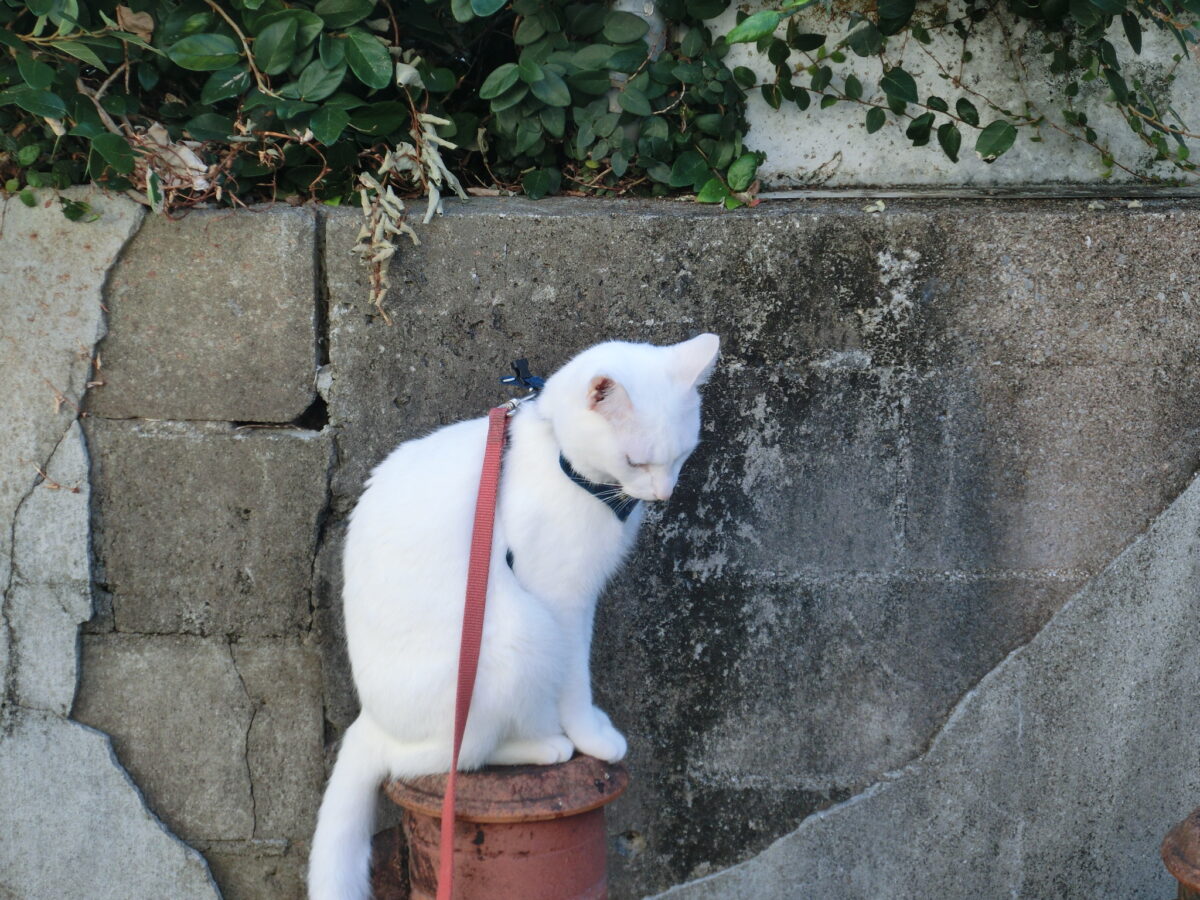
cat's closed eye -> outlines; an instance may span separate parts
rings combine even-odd
[[[649,467],[650,463],[638,462],[634,462],[632,458],[627,455],[626,460],[627,465],[632,468],[645,468]]]

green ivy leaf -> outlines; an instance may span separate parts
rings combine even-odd
[[[542,130],[539,119],[527,118],[522,120],[517,129],[516,142],[513,149],[514,154],[523,154],[535,145],[542,135]]]
[[[1135,14],[1129,11],[1125,11],[1121,15],[1122,24],[1128,41],[1131,48],[1136,55],[1140,55],[1142,48],[1142,28],[1140,22]]]
[[[134,154],[132,148],[126,139],[119,135],[106,132],[95,137],[91,143],[93,149],[100,154],[109,165],[119,174],[130,174],[134,168]]]
[[[21,76],[28,86],[36,90],[44,90],[50,87],[56,71],[50,66],[37,60],[27,53],[19,53],[17,57],[18,70]]]
[[[505,6],[506,0],[470,0],[470,8],[477,16],[485,18],[490,16],[497,12]]]
[[[935,116],[933,112],[927,112],[914,118],[906,130],[906,136],[913,142],[913,146],[924,146],[929,141]]]
[[[24,168],[31,166],[37,161],[41,154],[41,144],[34,143],[21,147],[17,154],[17,161],[18,165]]]
[[[361,29],[351,29],[346,34],[345,56],[351,70],[358,80],[369,87],[377,89],[383,88],[391,82],[393,67],[391,57],[388,51],[378,39],[371,34]]]
[[[889,98],[898,102],[911,103],[919,103],[919,98],[915,81],[912,76],[899,66],[895,66],[887,71],[880,80],[880,87]]]
[[[866,130],[868,134],[872,134],[882,128],[886,120],[886,115],[883,109],[879,107],[873,107],[866,113]]]
[[[511,88],[517,81],[520,75],[518,66],[514,63],[505,63],[492,71],[484,81],[479,90],[480,99],[489,100],[499,96]]]
[[[733,28],[726,36],[726,42],[730,44],[756,41],[765,36],[773,33],[782,19],[782,13],[774,10],[762,10],[749,16]]]
[[[321,34],[319,42],[319,57],[329,69],[342,64],[345,60],[345,49],[346,39],[337,37],[327,34]]]
[[[631,43],[644,37],[649,28],[648,23],[640,17],[628,12],[614,11],[609,12],[605,18],[603,33],[605,38],[615,44]]]
[[[254,56],[257,66],[264,74],[271,75],[278,74],[286,70],[297,50],[298,22],[293,18],[289,18],[271,23],[258,34],[254,43]]]
[[[104,72],[108,72],[108,68],[91,48],[81,42],[68,40],[54,41],[53,47],[74,57]]]
[[[538,115],[547,134],[556,139],[561,139],[565,131],[566,114],[564,109],[557,107],[549,107],[541,110]]]
[[[346,64],[331,69],[318,59],[309,63],[301,73],[298,80],[298,85],[301,99],[312,102],[322,100],[333,94],[340,86],[346,72]]]
[[[260,37],[267,28],[277,23],[290,20],[295,22],[297,27],[296,40],[296,48],[304,48],[313,42],[322,32],[325,26],[322,18],[307,10],[295,9],[286,9],[266,14],[255,21],[256,29]]]
[[[706,40],[707,30],[700,28],[690,28],[687,33],[683,38],[680,45],[680,53],[683,57],[691,59],[698,57],[702,54],[706,48]]]
[[[698,152],[689,150],[682,153],[675,159],[669,178],[669,184],[673,187],[685,187],[699,184],[709,176],[709,167],[706,161]]]
[[[858,78],[853,75],[846,76],[844,88],[844,92],[849,99],[858,101],[862,96],[863,90],[862,85]]]
[[[855,54],[861,57],[871,56],[878,52],[883,47],[883,36],[873,23],[868,22],[850,34],[846,39],[847,44]]]
[[[824,45],[827,35],[810,33],[801,33],[789,38],[788,42],[793,49],[803,52],[809,52],[817,50]]]
[[[73,222],[81,222],[88,223],[96,221],[100,218],[100,214],[93,211],[88,203],[64,197],[58,197],[64,217]]]
[[[251,77],[248,66],[241,64],[216,71],[211,74],[202,89],[200,99],[202,104],[210,106],[222,100],[241,95],[250,87]]]
[[[711,19],[725,11],[729,4],[729,0],[686,0],[687,13],[692,17],[701,20]]]
[[[531,199],[539,199],[550,194],[557,192],[561,184],[561,172],[556,168],[548,167],[530,171],[522,177],[522,186],[527,196]]]
[[[234,133],[233,122],[230,118],[209,112],[195,117],[184,124],[185,130],[196,140],[223,140]]]
[[[371,13],[375,5],[374,0],[319,0],[314,9],[315,14],[323,20],[326,28],[337,30],[343,29],[364,19]]]
[[[239,45],[231,38],[225,35],[210,33],[202,33],[188,36],[175,43],[167,51],[168,56],[177,66],[194,71],[213,71],[226,68],[239,61],[241,55]]]
[[[489,105],[493,112],[500,112],[514,106],[525,98],[529,91],[529,86],[522,82],[516,84],[506,92],[498,97],[492,99]]]
[[[421,71],[421,76],[427,91],[442,94],[447,93],[454,89],[457,83],[457,79],[451,68],[437,67]]]
[[[58,95],[52,92],[35,90],[25,85],[19,85],[0,92],[0,106],[13,103],[30,113],[42,117],[60,119],[65,117],[67,113],[66,105]]]
[[[1014,143],[1017,135],[1015,127],[1009,122],[1002,120],[997,120],[988,125],[978,136],[975,147],[976,152],[984,162],[992,162],[1010,148]]]
[[[545,69],[543,78],[530,84],[530,89],[533,95],[549,106],[556,107],[565,107],[570,105],[571,101],[570,91],[560,75],[549,69]]]
[[[519,78],[528,84],[538,81],[545,77],[544,71],[540,65],[532,59],[527,56],[523,56],[518,63]]]
[[[880,20],[899,20],[905,23],[911,17],[915,9],[915,0],[879,0],[877,8],[878,15]]]
[[[968,100],[964,98],[960,98],[956,103],[956,111],[959,117],[967,124],[974,127],[978,126],[980,121],[978,111],[974,105]]]
[[[572,64],[581,70],[592,71],[606,69],[615,49],[611,46],[604,44],[590,44],[575,52],[571,59]]]
[[[733,162],[727,172],[726,177],[730,190],[739,192],[745,191],[754,180],[759,164],[759,156],[754,153],[744,153]]]
[[[546,29],[539,16],[526,16],[521,21],[514,34],[514,42],[519,46],[524,46],[532,43],[542,38],[546,33]]]
[[[697,193],[696,200],[701,203],[716,203],[723,202],[726,198],[730,196],[728,187],[718,178],[712,178],[704,184],[700,191]]]
[[[315,139],[320,143],[327,146],[332,145],[340,136],[349,123],[349,114],[343,109],[338,107],[325,106],[313,113],[309,125]]]
[[[627,87],[618,94],[618,102],[622,109],[637,116],[649,116],[653,114],[649,101],[643,92],[631,87]]]
[[[1107,67],[1104,71],[1105,78],[1118,102],[1122,104],[1128,104],[1130,100],[1130,94],[1123,77],[1116,70]]]
[[[1108,15],[1118,15],[1124,12],[1126,8],[1126,4],[1125,0],[1090,0],[1090,3],[1103,14]]]
[[[959,129],[952,123],[943,123],[937,130],[937,136],[939,144],[949,159],[953,162],[958,163],[958,154],[962,139]]]

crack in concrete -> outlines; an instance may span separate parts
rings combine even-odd
[[[0,707],[30,708],[21,703],[18,695],[16,674],[19,667],[20,655],[19,640],[10,616],[13,589],[18,583],[27,584],[24,579],[18,577],[17,553],[18,525],[23,507],[46,478],[41,472],[48,472],[51,462],[74,425],[78,422],[80,417],[77,412],[54,443],[29,487],[14,508],[10,525],[9,571],[0,604],[0,622],[6,635],[7,651],[4,671],[2,675],[3,695],[0,699]],[[0,733],[10,734],[12,722],[9,715],[0,715]],[[70,616],[70,612],[63,608],[63,612]]]
[[[249,691],[243,676],[238,667],[232,639],[227,639],[226,644],[233,670],[239,681],[250,708],[250,719],[246,727],[243,752],[243,760],[245,765],[251,804],[252,823],[251,838],[256,837],[258,828],[257,807],[253,770],[250,765],[250,758],[251,754],[250,743],[255,720],[260,704],[254,700]]]

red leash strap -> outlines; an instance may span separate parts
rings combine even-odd
[[[441,815],[440,854],[437,900],[452,900],[453,886],[456,783],[459,757],[478,666],[491,554],[495,510],[502,454],[505,441],[508,413],[508,407],[498,407],[490,411],[484,459],[477,498],[470,553],[462,634],[459,657],[452,759],[447,779]]]

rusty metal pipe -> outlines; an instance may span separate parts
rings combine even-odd
[[[459,776],[455,838],[455,900],[607,900],[605,806],[627,789],[629,778],[624,766],[608,764],[591,757],[578,756],[568,762],[551,766],[495,767]],[[404,810],[403,830],[407,851],[408,896],[395,869],[399,857],[394,835],[376,843],[392,863],[378,868],[375,880],[376,900],[435,900],[439,859],[440,809],[445,786],[444,774],[388,783],[384,792]]]
[[[1200,808],[1198,808],[1168,833],[1161,846],[1161,856],[1169,872],[1179,883],[1178,900],[1200,900]]]

